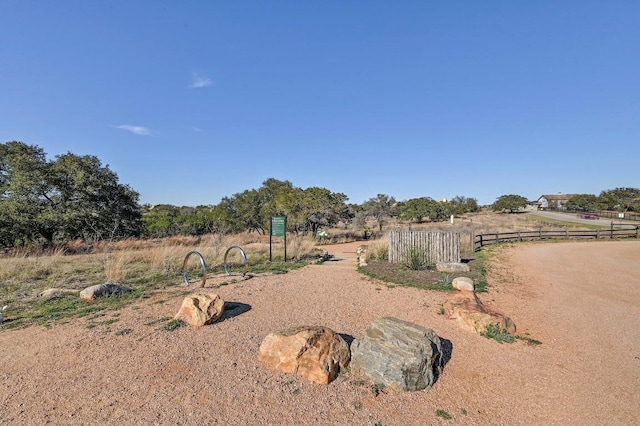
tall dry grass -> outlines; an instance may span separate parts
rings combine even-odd
[[[269,242],[256,234],[245,233],[236,235],[208,235],[200,237],[179,236],[162,239],[130,239],[114,242],[102,242],[87,244],[77,241],[45,251],[22,249],[14,251],[0,258],[0,304],[5,304],[37,299],[39,293],[48,288],[82,289],[87,286],[107,282],[132,283],[152,288],[181,284],[183,263],[190,252],[197,251],[203,256],[208,267],[208,274],[224,274],[225,252],[229,251],[226,261],[230,265],[242,265],[244,260],[239,250],[228,250],[233,246],[240,246],[247,256],[251,265],[269,260]],[[304,259],[319,251],[311,237],[296,236],[289,239],[287,250],[289,259]],[[185,269],[191,275],[202,274],[202,268],[197,256],[190,256]],[[282,242],[274,242],[273,248],[274,260],[282,260],[284,253]]]

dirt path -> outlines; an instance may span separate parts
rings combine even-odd
[[[244,308],[213,325],[197,329],[185,327],[169,332],[158,329],[164,322],[151,323],[178,311],[182,295],[160,296],[96,319],[84,318],[53,326],[0,331],[0,425],[53,424],[151,424],[344,425],[505,424],[626,425],[640,423],[640,403],[635,394],[640,386],[640,243],[635,241],[520,245],[499,254],[489,273],[490,293],[480,295],[484,302],[515,319],[519,332],[543,343],[533,347],[520,340],[513,344],[501,344],[461,330],[437,312],[447,295],[406,288],[389,288],[360,275],[355,269],[355,244],[327,247],[337,260],[281,275],[254,278],[215,289],[224,300],[241,304]],[[320,324],[359,339],[370,322],[382,316],[395,316],[433,329],[453,345],[451,359],[433,390],[407,393],[388,391],[376,397],[368,386],[355,381],[347,373],[327,386],[309,383],[295,376],[266,370],[257,360],[258,347],[267,333],[295,325]],[[448,422],[435,414],[442,409],[454,418]]]

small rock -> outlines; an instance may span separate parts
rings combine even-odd
[[[438,262],[440,263],[436,263],[436,270],[439,272],[455,273],[460,272],[469,272],[470,268],[468,264],[464,263],[458,263],[454,262],[450,263],[444,263]]]
[[[467,277],[457,277],[452,280],[452,285],[455,289],[463,291],[474,291],[474,285],[472,279],[471,279]]]
[[[193,326],[201,326],[210,324],[221,318],[224,312],[224,301],[216,294],[212,294],[204,292],[197,292],[185,297],[180,308],[179,312],[175,315],[174,319],[180,319]]]
[[[334,380],[341,368],[346,368],[350,361],[350,354],[349,347],[342,337],[329,328],[320,326],[301,326],[269,334],[265,337],[260,346],[258,358],[261,362],[265,363],[268,368],[280,370],[287,373],[295,373],[311,381],[321,384],[327,384]]]
[[[45,290],[38,295],[39,298],[43,300],[48,300],[63,296],[66,294],[75,293],[79,292],[77,291],[79,290],[68,289],[54,288],[50,288]]]
[[[120,284],[112,283],[105,283],[92,286],[86,288],[80,292],[80,298],[86,301],[90,301],[94,300],[98,298],[117,295],[122,293],[123,289]]]

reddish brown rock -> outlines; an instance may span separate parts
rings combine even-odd
[[[212,294],[204,292],[197,292],[185,297],[179,311],[173,319],[180,319],[193,326],[201,326],[210,324],[218,320],[224,314],[224,301],[216,294]]]
[[[473,291],[460,291],[444,304],[445,314],[449,319],[454,319],[461,328],[478,333],[479,334],[484,333],[489,325],[493,324],[510,333],[514,334],[516,330],[516,325],[510,318],[498,313],[489,311],[483,304]]]
[[[346,368],[350,361],[350,352],[349,347],[342,337],[330,329],[322,326],[300,326],[266,335],[260,347],[258,359],[271,369],[277,369],[287,373],[295,373],[311,381],[321,384],[327,384],[334,380],[341,368]]]

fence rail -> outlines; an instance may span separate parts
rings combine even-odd
[[[394,263],[406,263],[413,249],[425,256],[424,262],[434,264],[438,262],[461,262],[460,250],[460,234],[456,232],[416,231],[391,231],[389,234],[389,262]]]
[[[532,231],[524,231],[500,233],[477,234],[474,238],[474,252],[486,245],[505,242],[544,240],[547,239],[606,239],[629,238],[640,238],[640,226],[635,229],[610,229],[588,230],[572,230]]]
[[[640,214],[632,212],[627,212],[605,211],[595,211],[594,213],[598,215],[600,218],[604,218],[619,219],[633,221],[640,221]]]

